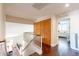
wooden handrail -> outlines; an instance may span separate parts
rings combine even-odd
[[[6,41],[4,40],[2,41],[0,41],[0,43],[2,43]]]

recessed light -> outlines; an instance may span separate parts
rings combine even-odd
[[[66,5],[65,3],[65,7],[69,7],[71,5],[67,3]]]

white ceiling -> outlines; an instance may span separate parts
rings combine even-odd
[[[31,3],[15,3],[17,4],[13,3],[6,3],[8,4],[4,4],[4,9],[5,7],[4,11],[5,9],[5,14],[8,15],[14,16],[18,17],[25,18],[33,20],[35,20],[40,17],[50,16],[57,15],[61,15],[68,12],[79,9],[79,4],[75,3],[71,3],[69,7],[67,7],[69,8],[65,7],[65,3],[53,3],[45,4],[45,6],[43,2],[43,4],[39,3],[41,4]]]

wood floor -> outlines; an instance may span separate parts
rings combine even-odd
[[[52,47],[48,46],[43,44],[43,51],[42,55],[40,55],[36,53],[35,53],[30,56],[79,56],[79,51],[76,51],[71,49],[69,44],[66,39],[62,38],[61,39],[60,37],[58,46]]]

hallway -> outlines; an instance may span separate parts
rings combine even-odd
[[[58,48],[58,52],[60,56],[78,56],[79,54],[79,52],[71,49],[70,46],[70,45],[67,41],[67,39],[63,38],[59,38],[59,43]]]
[[[58,46],[52,47],[50,47],[46,45],[43,46],[47,47],[43,50],[43,52],[42,56],[79,56],[79,52],[71,49],[69,45],[66,40],[67,39],[61,38],[60,37]],[[39,55],[35,53],[31,56],[37,56]]]

